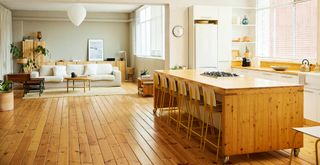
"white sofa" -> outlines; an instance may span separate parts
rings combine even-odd
[[[72,64],[68,65],[42,65],[38,71],[32,71],[31,77],[35,78],[39,77],[45,79],[45,88],[53,88],[66,87],[66,82],[63,78],[70,77],[73,71],[78,76],[89,76],[91,79],[91,86],[107,87],[116,86],[121,86],[121,73],[118,68],[119,67],[114,67],[110,64]]]

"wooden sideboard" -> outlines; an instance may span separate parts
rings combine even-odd
[[[34,59],[36,55],[37,56],[36,63],[36,65],[40,66],[44,64],[46,61],[45,56],[41,54],[37,55],[34,51],[37,47],[37,46],[41,45],[42,47],[46,47],[46,42],[42,41],[35,41],[31,40],[27,40],[22,42],[22,47],[23,57],[29,59]]]

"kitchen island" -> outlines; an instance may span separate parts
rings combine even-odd
[[[226,77],[214,78],[200,75],[204,70],[159,70],[155,73],[163,74],[188,81],[199,83],[199,85],[208,85],[214,89],[218,100],[222,102],[222,154],[226,159],[229,156],[243,154],[270,151],[293,148],[297,149],[303,147],[303,135],[297,135],[295,143],[291,144],[294,134],[293,127],[299,127],[303,126],[303,85],[286,83],[255,78],[245,77]],[[159,95],[155,89],[155,101]],[[154,102],[155,109],[159,106]]]

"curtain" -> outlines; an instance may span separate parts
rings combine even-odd
[[[13,61],[12,56],[10,53],[10,44],[12,41],[12,20],[11,11],[0,5],[0,80],[3,80],[4,76],[5,75],[13,72]]]

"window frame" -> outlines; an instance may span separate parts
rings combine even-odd
[[[134,32],[134,42],[133,47],[134,51],[133,51],[135,56],[142,58],[147,58],[164,60],[165,58],[165,7],[162,5],[144,5],[135,11]],[[149,45],[150,51],[149,53],[144,52],[144,50],[142,50],[142,41],[138,41],[140,38],[136,36],[141,36],[141,30],[137,30],[140,28],[141,29],[143,23],[146,26],[147,23],[149,23],[149,29],[151,37],[150,36],[150,41]],[[153,22],[155,21],[159,21],[155,23],[157,23],[161,22],[161,26],[163,27],[159,30],[162,32],[161,38],[160,51],[159,55],[153,54],[152,51],[156,51],[155,45],[156,39],[152,39],[152,36],[156,36],[151,34],[153,29],[152,30]],[[153,6],[157,6],[161,7],[161,14],[156,16],[152,16],[152,8],[150,8],[150,18],[144,17],[147,18],[140,21],[140,15],[143,10],[148,10],[146,9]],[[145,33],[145,38],[146,36],[145,42],[149,41],[148,40],[147,37],[147,33]],[[138,46],[139,47],[141,48],[139,50]],[[160,21],[158,20],[161,19]]]
[[[301,62],[302,59],[307,58],[311,62],[317,62],[319,51],[318,53],[317,48],[316,48],[314,57],[310,58],[311,57],[302,57],[297,55],[296,52],[297,49],[296,44],[297,39],[296,36],[297,31],[296,30],[297,22],[296,15],[297,11],[296,10],[296,6],[298,3],[302,3],[311,1],[313,0],[294,0],[285,3],[281,3],[273,5],[258,7],[258,3],[257,5],[256,14],[256,20],[257,24],[259,23],[258,18],[258,12],[260,11],[269,10],[270,14],[270,17],[276,17],[273,10],[277,8],[286,7],[291,7],[293,11],[292,16],[293,22],[292,26],[293,34],[292,44],[293,50],[292,50],[294,55],[289,58],[285,57],[277,56],[274,55],[275,49],[276,41],[274,40],[275,36],[270,37],[269,40],[270,47],[269,54],[270,54],[268,57],[259,55],[258,52],[258,41],[259,37],[258,29],[256,29],[256,35],[257,39],[256,46],[256,56],[262,59],[273,61],[286,61],[297,62]],[[275,32],[275,28],[270,28],[270,32],[272,32],[268,34],[276,35]],[[319,34],[317,34],[316,43],[315,45],[317,46],[319,42],[318,39]],[[275,19],[273,18],[273,20],[269,23],[274,25]],[[318,29],[320,27],[316,27],[316,33],[319,33]],[[316,15],[317,19],[317,21],[319,21],[318,18],[319,18],[317,13]],[[317,6],[317,10],[319,10],[319,3]],[[255,26],[259,28],[259,25]],[[317,24],[319,26],[319,22]]]

